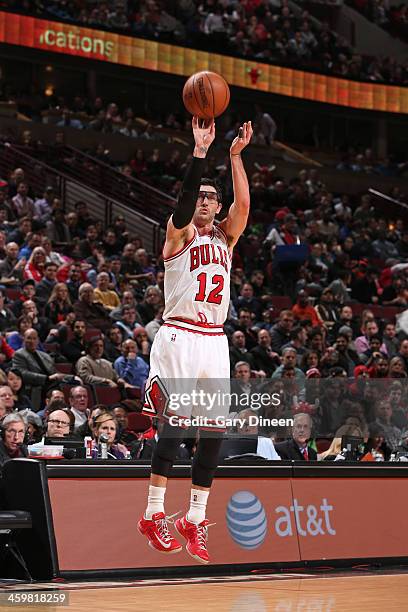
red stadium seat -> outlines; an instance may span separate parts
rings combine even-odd
[[[151,418],[145,415],[141,414],[137,412],[129,412],[127,416],[128,418],[128,429],[135,432],[143,432],[151,428],[152,423]]]
[[[272,296],[271,298],[271,302],[274,308],[277,312],[279,312],[286,309],[291,309],[293,304],[292,305],[292,301],[289,296]]]
[[[95,402],[98,403],[109,405],[120,403],[123,398],[120,389],[116,387],[111,387],[103,385],[93,385],[93,389],[95,398]]]
[[[47,353],[52,353],[57,351],[59,346],[57,343],[44,343],[44,348]]]
[[[21,288],[14,288],[8,287],[4,290],[6,298],[10,301],[14,301],[18,299],[20,297],[21,293]]]
[[[101,337],[102,335],[102,333],[100,329],[96,328],[87,328],[85,332],[85,340],[88,341],[92,338]]]
[[[67,362],[65,363],[56,363],[55,366],[57,372],[69,375],[73,374],[73,366],[71,363]]]

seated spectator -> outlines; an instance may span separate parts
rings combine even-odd
[[[148,338],[146,330],[142,327],[137,327],[133,333],[133,337],[137,345],[139,356],[146,361],[146,363],[150,364],[150,350],[151,346]]]
[[[365,462],[370,461],[377,461],[378,455],[380,455],[384,461],[389,459],[391,452],[386,443],[383,429],[378,425],[372,424],[370,428],[370,436],[364,446],[364,451],[363,455],[359,460]]]
[[[29,318],[31,322],[30,327],[34,328],[38,332],[40,340],[44,342],[49,333],[50,325],[48,318],[39,316],[39,312],[35,301],[31,300],[27,300],[23,303],[21,311],[21,315]]]
[[[85,336],[86,330],[86,326],[85,322],[79,318],[76,318],[71,326],[73,335],[70,341],[62,343],[60,348],[60,352],[68,361],[74,365],[81,356],[85,355],[86,347]]]
[[[102,337],[95,337],[90,339],[86,346],[86,355],[80,358],[76,365],[76,370],[78,375],[85,384],[104,384],[113,387],[120,385],[126,385],[125,381],[119,377],[112,364],[112,363],[102,357],[104,350],[104,345]]]
[[[271,332],[271,347],[273,351],[279,353],[284,345],[290,342],[290,333],[293,327],[294,323],[294,316],[291,310],[281,310],[279,317],[279,321],[272,327]]]
[[[88,399],[88,391],[86,387],[82,386],[75,386],[70,389],[69,400],[69,407],[75,419],[74,426],[75,430],[84,425],[87,420]]]
[[[47,303],[57,283],[56,277],[57,277],[58,266],[52,262],[46,262],[44,265],[44,275],[42,279],[36,285],[36,297],[38,304],[42,307]]]
[[[6,411],[8,412],[12,412],[16,411],[15,403],[13,393],[11,389],[8,385],[3,385],[1,386],[0,387],[0,400],[4,405],[6,407]]]
[[[379,329],[376,321],[367,320],[363,327],[364,333],[363,335],[359,336],[355,339],[355,344],[356,350],[360,356],[364,354],[370,348],[369,344],[370,338],[379,334]],[[386,355],[386,347],[383,345],[381,345],[380,350]]]
[[[235,367],[236,363],[244,361],[248,363],[251,368],[253,365],[253,355],[247,350],[245,346],[246,340],[244,333],[241,331],[236,331],[232,334],[231,341],[231,346],[229,350],[231,372]]]
[[[106,333],[111,326],[112,322],[107,312],[102,305],[94,301],[94,289],[90,283],[82,283],[79,288],[79,300],[74,303],[74,312],[77,319],[84,320],[89,327],[96,328]]]
[[[114,367],[119,377],[134,387],[143,388],[149,373],[149,368],[145,361],[137,355],[138,351],[136,341],[129,339],[123,342],[122,347],[123,355],[116,360],[114,364]]]
[[[43,224],[48,222],[50,220],[53,210],[53,206],[52,206],[55,196],[54,188],[52,186],[48,186],[45,190],[42,198],[37,199],[34,203],[34,213],[33,218]]]
[[[45,316],[50,320],[52,324],[56,325],[66,320],[68,314],[73,312],[73,309],[66,283],[56,283],[53,288],[45,308]]]
[[[397,354],[397,355],[403,362],[405,367],[405,371],[408,372],[408,339],[406,338],[402,338],[399,345],[399,350]]]
[[[7,383],[12,392],[14,403],[14,410],[18,411],[27,409],[31,411],[33,410],[33,406],[30,398],[26,395],[25,390],[22,374],[19,369],[15,368],[10,368],[7,373]]]
[[[334,437],[328,449],[319,454],[318,455],[318,461],[331,461],[335,460],[339,456],[342,451],[342,437]]]
[[[12,199],[12,207],[13,211],[17,218],[28,217],[32,219],[35,213],[33,200],[28,196],[28,185],[24,182],[20,182],[17,187],[17,193]]]
[[[399,445],[402,433],[400,429],[395,426],[392,422],[393,410],[389,399],[378,400],[375,406],[375,421],[369,425],[370,431],[373,424],[381,427],[384,433],[384,439],[388,447],[393,451],[395,451]]]
[[[5,304],[5,299],[3,291],[0,288],[0,333],[11,331],[11,329],[16,327],[17,320],[14,314]]]
[[[292,311],[296,320],[303,321],[309,320],[313,327],[321,325],[322,322],[319,317],[315,309],[309,303],[309,298],[308,294],[305,290],[301,290],[298,294],[296,304],[292,307]]]
[[[280,456],[282,460],[292,460],[313,461],[317,460],[317,453],[312,447],[308,446],[308,442],[311,436],[312,420],[309,414],[305,413],[297,413],[293,419],[293,423],[292,438],[288,441],[276,443],[275,445],[275,449]]]
[[[406,378],[408,375],[408,373],[405,367],[405,363],[400,356],[397,355],[391,359],[389,365],[389,378]]]
[[[116,321],[116,326],[120,328],[125,338],[129,339],[133,338],[133,334],[135,330],[139,327],[141,327],[137,320],[137,312],[135,307],[130,305],[123,305],[122,310],[121,319]]]
[[[315,307],[318,317],[322,322],[328,332],[330,332],[338,320],[338,314],[337,309],[333,302],[334,302],[334,296],[332,291],[328,287],[322,291],[319,303]]]
[[[25,419],[19,413],[12,413],[4,417],[1,424],[4,433],[0,441],[0,469],[8,461],[15,458],[28,457],[28,450],[24,442],[26,432],[28,427]]]
[[[152,343],[156,334],[160,328],[163,323],[162,315],[164,311],[164,307],[165,306],[161,305],[157,307],[156,313],[154,319],[149,322],[145,327],[149,342]]]
[[[300,365],[302,357],[308,350],[306,347],[306,343],[308,339],[308,336],[306,328],[304,325],[298,325],[292,329],[290,333],[290,342],[282,347],[282,350],[288,347],[294,348],[297,353],[297,359],[298,363]],[[307,323],[307,321],[303,321],[302,324]]]
[[[303,386],[305,378],[305,374],[300,368],[296,367],[297,359],[297,353],[295,348],[288,347],[282,350],[281,365],[274,371],[272,375],[272,379],[281,378],[285,368],[294,368],[295,376],[296,381]]]
[[[44,438],[53,437],[61,438],[66,437],[73,433],[74,428],[75,418],[71,410],[62,403],[61,405],[57,405],[50,410],[45,421],[45,431]]]
[[[5,248],[6,256],[0,263],[0,281],[2,284],[11,285],[21,282],[23,278],[23,271],[27,260],[18,258],[19,248],[18,244],[15,242],[8,242]]]
[[[102,272],[97,275],[97,285],[94,291],[94,298],[96,303],[102,304],[107,311],[111,311],[119,307],[120,303],[119,297],[116,292],[110,290],[109,287],[110,279],[109,274],[105,272]]]
[[[399,381],[395,381],[390,384],[387,398],[391,406],[392,410],[392,415],[391,422],[402,431],[406,429],[408,425],[407,420],[407,408],[405,403],[405,399],[403,399],[403,386]]]
[[[261,329],[258,333],[258,345],[251,350],[250,355],[252,359],[252,366],[254,370],[264,372],[267,378],[271,377],[276,368],[280,366],[280,359],[278,354],[271,350],[271,337],[269,331],[265,329]],[[240,334],[243,332],[235,332],[235,334]],[[245,362],[245,357],[242,358]]]
[[[24,339],[24,335],[25,331],[31,327],[31,320],[28,316],[22,315],[17,321],[17,331],[9,334],[7,338],[7,342],[11,348],[15,351],[19,349],[23,346]]]
[[[24,268],[24,272],[23,275],[24,279],[32,279],[37,283],[42,280],[44,274],[45,260],[45,250],[39,246],[34,248],[30,257],[27,263]]]
[[[52,212],[50,219],[46,222],[46,230],[47,236],[55,246],[60,248],[72,243],[73,237],[71,233],[64,214],[64,210],[57,209]]]
[[[137,311],[142,321],[142,324],[145,325],[154,319],[156,312],[157,307],[163,303],[163,297],[162,293],[158,288],[151,286],[146,289],[143,301],[137,305]]]
[[[122,344],[124,340],[125,335],[122,328],[118,325],[114,324],[107,333],[107,336],[105,342],[105,347],[104,354],[107,359],[112,363],[116,361],[122,354]]]
[[[47,387],[54,382],[64,379],[64,374],[56,372],[53,358],[45,352],[38,350],[39,338],[37,331],[30,327],[24,334],[24,347],[16,351],[13,356],[12,363],[12,367],[19,369],[22,375],[24,384],[35,411],[39,411],[41,404],[41,398]]]
[[[120,443],[115,443],[118,427],[116,419],[112,412],[104,412],[95,417],[94,418],[94,427],[92,432],[94,443],[94,447],[98,448],[99,439],[102,434],[105,434],[108,438],[107,447],[108,445],[108,459],[124,459],[127,455],[127,447]]]
[[[107,406],[103,404],[95,404],[88,412],[87,421],[83,425],[76,429],[76,435],[81,438],[92,437],[92,431],[94,427],[94,421],[97,416],[103,413],[110,412]]]
[[[131,290],[127,290],[123,292],[121,300],[121,305],[113,310],[110,314],[111,318],[116,321],[120,319],[122,315],[122,308],[126,305],[134,306],[136,310],[137,302],[134,294]],[[137,312],[137,318],[138,323],[142,324],[142,322],[139,314]]]
[[[237,432],[244,437],[247,436],[257,436],[257,440],[256,455],[268,460],[275,460],[280,461],[281,459],[275,449],[273,441],[270,437],[260,434],[258,425],[251,425],[251,422],[256,421],[258,415],[257,415],[255,411],[248,409],[244,409],[237,413],[236,418],[243,422],[237,426]]]
[[[27,421],[27,431],[26,435],[28,438],[26,446],[39,443],[42,439],[43,435],[43,423],[41,417],[36,413],[28,409],[23,410],[18,413]]]

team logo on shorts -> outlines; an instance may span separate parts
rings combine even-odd
[[[257,549],[263,542],[267,532],[267,520],[265,511],[263,506],[259,499],[250,491],[239,491],[232,496],[228,503],[226,515],[227,526],[232,539],[241,547],[245,549]]]
[[[171,336],[171,341],[174,342],[176,341],[176,333],[173,333]]]
[[[152,416],[161,415],[165,413],[169,402],[169,395],[164,385],[158,376],[154,376],[150,381],[145,393],[145,404],[143,408],[143,412]]]

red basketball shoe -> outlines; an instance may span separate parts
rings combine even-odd
[[[163,512],[154,513],[151,520],[142,517],[138,523],[138,529],[141,534],[147,536],[149,546],[162,553],[171,554],[179,552],[182,550],[182,545],[173,537],[169,531],[167,523],[169,518],[171,523],[171,517],[166,517]]]
[[[210,560],[207,549],[208,529],[209,526],[213,525],[206,519],[197,525],[188,521],[185,516],[175,521],[175,528],[178,533],[187,540],[186,549],[189,554],[197,561],[204,564],[208,564]]]

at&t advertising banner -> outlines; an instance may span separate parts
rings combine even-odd
[[[212,564],[241,564],[297,562],[305,560],[390,557],[408,556],[408,543],[406,511],[408,496],[406,478],[216,478],[210,495],[207,516],[214,525],[209,528],[209,548]],[[193,565],[186,551],[167,557],[151,550],[135,526],[144,510],[148,486],[148,479],[105,478],[48,479],[60,571],[181,566]],[[191,481],[177,478],[169,481],[166,497],[166,511],[169,515],[187,511]]]

